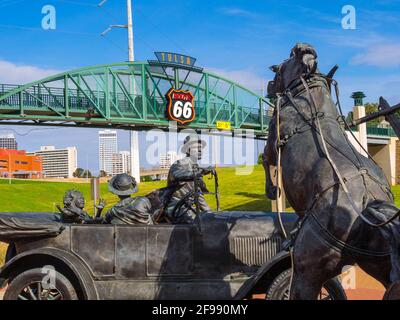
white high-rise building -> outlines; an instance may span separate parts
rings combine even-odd
[[[40,156],[42,159],[43,177],[48,178],[52,177],[55,178],[73,178],[73,175],[77,168],[77,147],[69,147],[62,149],[57,149],[53,146],[41,146],[39,151],[30,152],[26,155],[31,155]]]
[[[128,151],[120,151],[119,153],[113,154],[113,166],[112,175],[114,175],[122,173],[129,173],[130,171],[130,152]]]
[[[105,171],[109,175],[113,175],[113,156],[118,153],[117,132],[113,130],[109,130],[105,130],[99,131],[98,138],[99,136],[99,169]]]
[[[120,151],[119,154],[121,155],[122,159],[122,169],[123,173],[130,173],[131,169],[130,167],[131,165],[131,156],[129,151]]]
[[[169,169],[174,162],[182,158],[185,155],[179,155],[175,152],[174,151],[170,151],[165,154],[161,154],[160,157],[160,168],[165,169]]]
[[[10,134],[6,134],[0,135],[0,149],[9,149],[16,150],[18,149],[18,145],[14,135],[11,132]]]

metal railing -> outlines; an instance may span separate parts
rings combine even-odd
[[[231,122],[231,129],[254,129],[258,135],[267,135],[269,118],[266,111],[269,105],[267,99],[238,84],[227,79],[206,71],[202,71],[182,82],[179,76],[179,71],[174,73],[176,78],[172,79],[156,70],[151,69],[146,62],[135,62],[133,63],[121,63],[83,68],[66,72],[24,85],[18,85],[0,84],[0,120],[20,121],[28,125],[29,120],[39,122],[71,122],[84,125],[92,125],[141,126],[168,126],[169,121],[166,117],[166,102],[165,95],[172,83],[192,92],[195,98],[196,119],[187,126],[195,129],[208,128],[216,128],[217,121]]]

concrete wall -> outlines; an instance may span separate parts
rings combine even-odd
[[[356,138],[359,142],[360,140],[360,133],[357,131],[353,131],[352,134],[348,131],[346,131],[347,136],[349,140],[355,148],[359,153],[365,155],[363,156],[367,156],[355,139]],[[363,146],[366,150],[368,146],[367,145]]]
[[[357,134],[356,136],[358,140],[366,151],[367,149],[367,132],[366,123],[364,123],[357,126]],[[358,119],[363,117],[366,115],[365,108],[364,106],[355,106],[353,109],[353,113],[354,119]],[[358,144],[354,141],[353,144],[357,145],[359,152],[365,156],[367,156],[367,154],[360,148]],[[355,139],[353,137],[352,140],[354,140]]]
[[[385,145],[369,144],[368,146],[368,150],[371,155],[376,162],[382,169],[389,183],[392,185],[396,184],[396,142],[397,138],[390,138],[389,143]]]
[[[400,174],[399,170],[395,171],[397,166],[400,170],[400,166],[396,164],[400,161],[400,156],[396,157],[396,153],[400,154],[400,146],[398,146],[398,137],[373,137],[375,136],[370,137],[370,144],[368,141],[366,123],[365,123],[358,126],[358,131],[353,131],[353,135],[370,154],[375,161],[382,169],[389,183],[392,185],[396,184],[399,179],[396,180],[396,174]],[[354,120],[364,116],[365,116],[365,106],[354,106],[353,110]],[[346,132],[349,139],[356,149],[359,152],[365,156],[367,156],[350,132]]]

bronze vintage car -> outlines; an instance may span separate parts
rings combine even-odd
[[[4,299],[203,299],[238,299],[249,298],[256,294],[266,294],[268,299],[287,299],[290,276],[290,258],[288,252],[281,250],[283,239],[277,215],[270,212],[245,212],[234,211],[200,213],[192,224],[120,225],[88,224],[64,224],[59,215],[52,213],[0,213],[0,240],[9,243],[5,264],[0,271],[1,284],[6,287]],[[325,285],[322,293],[326,299],[346,299],[344,292],[337,279],[331,279]],[[287,213],[282,216],[285,229],[291,230],[296,220],[296,214]],[[55,281],[47,281],[52,274]]]

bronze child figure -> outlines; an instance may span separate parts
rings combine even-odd
[[[58,204],[57,207],[61,214],[63,222],[68,223],[87,223],[93,220],[91,216],[84,210],[85,204],[85,200],[83,195],[80,191],[76,190],[68,190],[65,194],[63,200],[64,208],[61,208]],[[101,199],[99,205],[96,206],[100,213],[104,208],[106,202]]]

